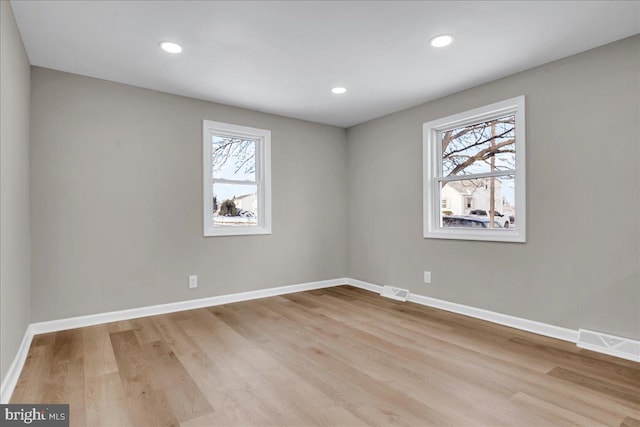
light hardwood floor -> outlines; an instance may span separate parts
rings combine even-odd
[[[360,426],[499,426],[545,426],[578,425],[640,426],[640,364],[579,349],[573,344],[410,303],[395,302],[362,290],[345,286],[39,335],[35,337],[11,403],[70,403],[71,426],[258,426]]]

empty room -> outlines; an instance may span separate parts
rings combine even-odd
[[[640,427],[640,1],[50,1],[0,0],[0,426],[613,426]]]

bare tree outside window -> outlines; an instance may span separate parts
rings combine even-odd
[[[515,141],[515,115],[508,115],[503,117],[471,124],[461,127],[444,131],[441,135],[442,151],[442,176],[447,177],[458,177],[462,179],[442,182],[442,190],[448,185],[454,186],[464,192],[465,209],[469,211],[471,204],[467,201],[473,198],[477,189],[483,188],[488,191],[489,196],[483,207],[488,214],[488,228],[495,228],[497,224],[508,227],[510,223],[506,220],[497,220],[496,216],[502,214],[504,202],[501,177],[491,176],[483,178],[465,179],[469,175],[500,172],[508,173],[515,169],[516,146]],[[460,212],[457,214],[468,214],[471,212]]]
[[[459,128],[446,131],[442,133],[443,176],[450,176],[481,173],[491,171],[506,171],[515,169],[515,116],[511,115],[498,119],[474,124]]]
[[[212,170],[214,174],[218,173],[224,176],[224,171],[231,170],[234,176],[239,173],[244,169],[243,174],[255,174],[255,141],[250,139],[243,139],[234,137],[218,136],[213,138],[212,163]]]

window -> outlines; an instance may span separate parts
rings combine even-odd
[[[203,120],[203,176],[204,236],[217,236],[263,234],[271,234],[270,164],[270,131],[225,123]]]
[[[525,198],[525,97],[521,96],[423,124],[424,218],[424,238],[433,238],[519,242],[526,242]],[[444,212],[444,200],[451,201]]]
[[[473,197],[467,196],[463,196],[464,198],[464,202],[465,210],[471,210],[473,207]]]

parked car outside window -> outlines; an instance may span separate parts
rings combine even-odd
[[[442,218],[443,227],[471,228],[489,228],[489,218],[487,217],[470,215],[466,216],[460,215],[453,215],[451,216],[446,216]],[[498,229],[503,227],[500,221],[494,219],[494,228]]]
[[[497,211],[494,211],[495,217],[494,215],[494,219],[500,222],[502,228],[510,228],[511,224],[510,218],[504,215]],[[489,218],[489,214],[486,210],[480,209],[470,210],[470,215],[477,216],[485,217]]]

